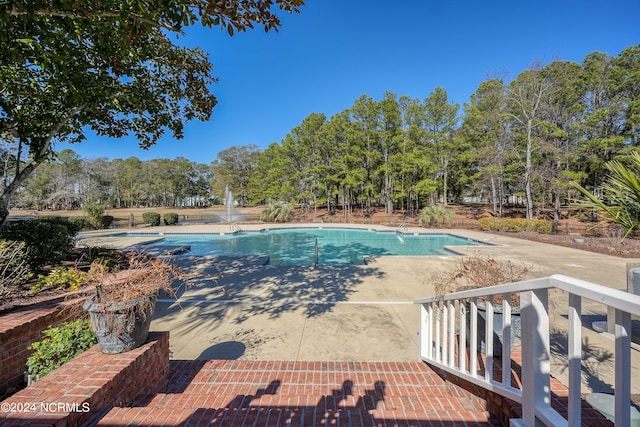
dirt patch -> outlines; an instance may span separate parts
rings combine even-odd
[[[47,302],[62,302],[68,298],[80,297],[94,289],[93,286],[84,285],[80,290],[74,291],[64,288],[54,288],[44,289],[35,294],[31,292],[32,287],[38,283],[40,275],[44,275],[54,267],[46,267],[43,272],[27,281],[19,286],[12,288],[0,301],[0,315],[7,312],[18,310],[30,305]],[[72,267],[78,265],[77,260],[71,258],[62,262],[61,265]]]

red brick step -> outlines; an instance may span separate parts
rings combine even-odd
[[[446,383],[423,362],[299,362],[277,361],[214,361],[170,361],[170,381],[155,395],[140,396],[131,408],[114,408],[102,416],[94,418],[90,423],[105,426],[141,425],[148,426],[359,426],[484,426],[503,425],[498,419],[491,416],[477,401],[457,392],[456,387]]]

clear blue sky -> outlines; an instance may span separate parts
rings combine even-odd
[[[209,123],[193,122],[187,124],[184,139],[179,141],[166,137],[149,150],[140,150],[134,138],[116,139],[93,137],[83,143],[70,146],[61,144],[56,149],[71,148],[83,158],[106,157],[110,159],[135,156],[141,159],[184,157],[207,165],[216,158],[218,152],[231,146],[254,144],[264,148],[274,142],[280,142],[290,130],[311,113],[324,113],[329,117],[351,106],[363,93],[379,101],[386,90],[416,98],[424,98],[439,85],[445,88],[451,100],[462,105],[488,75],[506,71],[511,79],[537,61],[549,62],[558,59],[580,62],[589,53],[599,51],[614,56],[626,48],[640,43],[640,0],[573,0],[499,1],[400,0],[395,2],[378,0],[307,0],[300,14],[285,15],[280,33],[264,33],[262,28],[230,37],[219,29],[191,28],[182,42],[190,46],[199,46],[210,53],[215,75],[220,80],[212,88],[219,102]]]

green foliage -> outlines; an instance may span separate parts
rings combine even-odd
[[[103,215],[105,211],[105,206],[102,204],[95,204],[91,203],[93,204],[88,204],[84,205],[82,209],[86,216],[91,217],[89,218],[95,217],[99,217]]]
[[[98,247],[88,247],[85,251],[85,256],[88,262],[98,264],[103,266],[110,271],[114,269],[119,265],[123,265],[128,262],[125,254],[124,253],[112,248]]]
[[[282,139],[260,152],[256,146],[237,146],[221,151],[212,165],[191,164],[182,160],[156,159],[144,162],[134,157],[87,165],[86,173],[97,171],[88,184],[97,187],[85,201],[99,200],[110,206],[176,206],[186,199],[205,200],[221,196],[227,184],[240,203],[261,204],[273,199],[295,202],[305,213],[325,207],[332,221],[338,211],[361,218],[371,215],[373,207],[382,207],[414,217],[422,208],[444,200],[457,201],[468,195],[491,201],[494,217],[504,216],[505,204],[513,197],[526,197],[527,217],[533,217],[534,207],[554,205],[557,221],[565,199],[578,193],[566,183],[579,180],[587,187],[601,189],[609,159],[622,160],[640,146],[640,96],[637,85],[640,45],[633,45],[615,57],[596,52],[585,57],[582,63],[555,61],[526,69],[509,84],[497,77],[482,82],[464,106],[462,121],[458,120],[457,105],[449,100],[445,88],[435,88],[425,100],[386,92],[381,100],[362,95],[348,108],[328,118],[324,113],[312,113]],[[21,135],[35,135],[15,142],[33,153],[47,153],[46,140],[54,124],[62,126],[56,140],[82,139],[84,131],[94,125],[103,134],[116,137],[133,132],[146,147],[163,131],[182,132],[182,122],[206,116],[214,101],[206,91],[199,92],[209,71],[201,53],[177,51],[144,31],[134,37],[140,48],[121,35],[121,21],[98,22],[94,32],[88,31],[91,19],[77,12],[78,27],[61,25],[69,17],[51,22],[36,13],[19,17],[0,16],[9,22],[0,37],[8,63],[1,62],[5,86],[0,90],[7,99],[1,124]],[[46,172],[21,186],[22,206],[44,207],[65,192],[52,177],[61,176],[79,181],[75,156],[62,152],[37,168]],[[93,52],[85,52],[69,40],[82,40],[87,31],[93,37],[114,39],[114,45],[97,44]],[[17,50],[15,33],[41,29],[41,45],[22,42]],[[52,67],[9,62],[14,53],[26,61],[41,54],[60,66]],[[531,225],[504,223],[503,229],[531,229]],[[11,20],[50,24],[39,27],[21,26]],[[62,39],[47,52],[47,41]],[[57,105],[56,111],[41,111],[48,105]],[[95,74],[95,81],[86,77],[86,69]],[[174,7],[163,2],[157,10]],[[180,68],[187,64],[191,69],[181,74]]]
[[[114,217],[110,215],[104,215],[105,210],[105,206],[101,204],[87,204],[82,208],[86,216],[86,220],[93,228],[98,229],[106,229],[110,227],[114,220]]]
[[[27,363],[28,371],[31,376],[37,376],[42,377],[91,347],[97,343],[96,336],[92,330],[90,321],[86,319],[62,323],[56,327],[50,328],[42,332],[43,336],[42,340],[31,344],[28,348],[33,351],[32,355],[28,358]]]
[[[424,208],[421,212],[418,221],[422,227],[427,227],[438,228],[446,223],[450,227],[454,220],[455,216],[452,210],[440,205],[433,205]]]
[[[610,221],[624,226],[627,230],[622,240],[633,232],[640,230],[640,153],[633,151],[627,163],[616,160],[611,161],[606,164],[606,168],[609,172],[603,185],[604,201],[599,199],[582,187],[576,184],[575,187],[588,199],[580,205],[605,213]]]
[[[233,146],[221,151],[217,154],[217,158],[212,164],[212,172],[216,178],[211,185],[214,194],[224,197],[227,186],[233,193],[234,199],[238,201],[241,206],[245,206],[248,202],[248,187],[252,172],[256,165],[261,152],[260,148],[255,145],[249,145],[245,146]]]
[[[482,230],[489,231],[516,232],[535,231],[541,234],[552,234],[553,222],[546,220],[529,220],[521,218],[507,218],[485,217],[478,220],[478,224]]]
[[[575,219],[576,219],[581,222],[590,222],[592,223],[599,222],[599,218],[597,213],[598,212],[593,210],[591,211],[585,211],[578,213],[580,214],[575,215]]]
[[[142,216],[143,220],[144,223],[151,226],[160,226],[161,216],[159,213],[155,212],[144,212]]]
[[[109,215],[102,215],[102,216],[95,218],[91,219],[91,224],[97,229],[108,229],[111,225],[113,222],[115,218],[113,216]]]
[[[262,212],[260,217],[261,221],[270,222],[279,222],[281,223],[290,221],[293,218],[294,210],[292,205],[285,202],[277,201],[269,204],[269,206]]]
[[[179,221],[179,215],[176,213],[165,213],[163,217],[164,223],[167,225],[174,225],[178,223]]]
[[[535,231],[536,231],[541,234],[552,234],[553,230],[553,225],[552,221],[542,220],[535,220]]]
[[[25,242],[20,241],[0,240],[0,300],[6,294],[11,292],[12,288],[21,284],[30,278],[31,276]]]
[[[30,267],[34,271],[48,264],[54,264],[69,256],[75,246],[75,237],[79,230],[78,225],[60,217],[40,217],[32,220],[28,220],[12,222],[0,231],[0,238],[8,240],[25,242],[27,248],[28,260]]]
[[[71,217],[70,216],[69,221],[74,227],[80,231],[84,230],[90,226],[90,224],[87,218],[81,216],[77,216],[75,217]]]
[[[267,31],[276,29],[281,25],[279,14],[283,12],[298,12],[304,0],[292,0],[225,2],[201,2],[190,0],[154,4],[134,3],[120,0],[111,2],[30,2],[26,3],[0,2],[0,92],[2,96],[1,133],[19,141],[15,149],[29,152],[29,162],[16,167],[9,186],[6,182],[0,197],[0,224],[8,217],[9,201],[18,187],[38,166],[51,159],[54,141],[82,142],[90,129],[101,135],[118,138],[133,134],[143,148],[148,148],[169,130],[177,140],[183,137],[185,123],[192,120],[208,120],[217,101],[210,88],[216,80],[208,56],[203,50],[173,43],[175,34],[182,32],[182,28],[199,22],[203,26],[224,28],[231,36],[237,31],[244,31],[259,23]],[[15,158],[20,161],[22,153],[16,152]]]
[[[47,276],[40,276],[40,280],[30,290],[33,295],[47,288],[59,288],[68,289],[72,291],[78,290],[87,278],[87,274],[75,268],[67,267],[54,268]]]

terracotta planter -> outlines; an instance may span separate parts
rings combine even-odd
[[[111,303],[94,302],[95,296],[90,296],[82,307],[88,312],[102,352],[111,354],[129,351],[144,344],[147,338],[157,299],[157,294],[145,296],[130,301]]]

